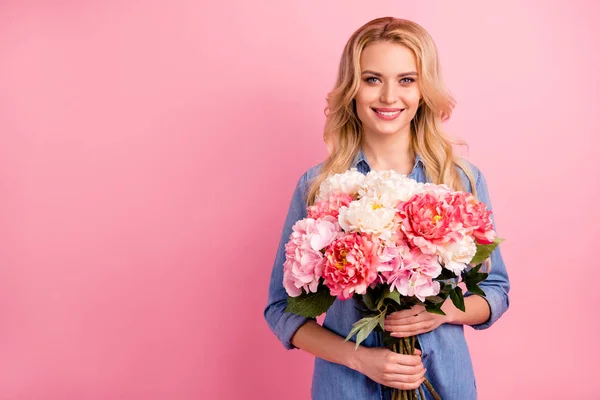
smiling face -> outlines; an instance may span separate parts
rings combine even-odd
[[[360,61],[361,77],[361,82],[355,99],[357,114],[362,123],[365,135],[385,135],[410,134],[410,123],[417,111],[421,95],[417,81],[418,77],[415,57],[412,51],[403,45],[387,42],[377,42],[368,46],[363,50]]]

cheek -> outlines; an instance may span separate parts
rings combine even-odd
[[[356,94],[355,98],[356,108],[357,113],[360,119],[367,117],[370,110],[371,105],[374,101],[373,98],[373,94],[368,91],[363,91]]]
[[[420,92],[417,87],[413,90],[411,90],[407,92],[404,98],[406,103],[410,106],[414,108],[418,106],[421,96]]]
[[[357,103],[357,107],[369,107],[372,103],[376,102],[379,97],[379,92],[376,88],[368,87],[360,87],[357,93],[355,98]]]

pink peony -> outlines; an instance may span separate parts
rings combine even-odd
[[[379,253],[379,257],[381,262],[378,271],[381,272],[386,272],[395,271],[401,266],[403,257],[407,255],[410,256],[410,249],[407,243],[401,240],[399,240],[391,246],[381,247]]]
[[[395,282],[406,275],[410,274],[410,270],[405,267],[406,263],[411,259],[410,249],[406,243],[400,243],[393,247],[386,247],[380,256],[382,262],[378,270],[380,273],[380,279],[382,283],[390,284],[390,290],[394,290]]]
[[[347,207],[353,200],[352,196],[348,194],[340,192],[335,192],[330,194],[326,200],[320,200],[316,202],[313,206],[308,207],[308,218],[318,219],[326,216],[330,216],[337,219],[339,214],[339,209],[344,206]]]
[[[365,294],[368,286],[377,279],[378,275],[379,258],[377,254],[379,245],[375,243],[367,236],[362,236],[357,233],[351,233],[339,237],[328,247],[325,253],[326,260],[323,272],[324,283],[330,290],[331,295],[343,300],[351,298],[354,293],[361,294]]]
[[[425,301],[426,297],[438,295],[440,291],[440,283],[434,280],[427,275],[419,272],[414,272],[409,275],[403,276],[400,280],[398,287],[398,291],[405,296],[416,296],[420,301]]]
[[[497,233],[494,231],[491,216],[492,212],[486,208],[485,203],[478,201],[472,194],[463,192],[455,192],[453,196],[451,204],[458,209],[463,226],[468,233],[473,235],[479,244],[489,244],[493,243]]]
[[[437,256],[422,253],[419,248],[413,248],[409,250],[407,247],[400,251],[397,258],[387,265],[393,266],[392,269],[380,273],[385,283],[390,284],[390,290],[396,290],[405,296],[415,296],[423,302],[427,296],[438,295],[440,288],[439,282],[432,280],[441,274],[442,269]]]
[[[289,296],[296,297],[302,294],[302,288],[307,292],[316,292],[322,273],[325,260],[321,251],[335,239],[341,230],[335,219],[329,217],[318,220],[307,218],[300,220],[293,226],[289,241],[285,244],[286,259],[284,263],[284,275],[283,284]]]
[[[453,240],[460,240],[463,235],[460,230],[462,227],[462,223],[458,209],[451,204],[452,196],[451,192],[440,191],[439,193],[421,193],[414,196],[408,201],[399,205],[398,215],[402,218],[402,223],[401,227],[408,238],[411,244],[420,248],[423,253],[430,254],[436,254],[438,246]]]

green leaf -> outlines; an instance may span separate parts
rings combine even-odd
[[[397,290],[390,291],[388,290],[385,296],[385,298],[393,300],[393,301],[399,305],[402,305],[400,294]]]
[[[456,275],[451,271],[446,268],[442,268],[442,272],[434,279],[439,280],[449,280],[456,279]]]
[[[400,294],[397,290],[390,291],[390,290],[389,286],[385,286],[382,292],[381,291],[380,297],[377,303],[377,311],[381,310],[385,303],[385,299],[390,299],[392,300],[399,305],[403,305],[401,301]]]
[[[374,317],[370,316],[372,317],[366,317],[361,319],[353,324],[353,327],[347,336],[345,340],[347,341],[363,327],[367,325]]]
[[[357,334],[355,349],[356,347],[357,349],[361,342],[365,340],[368,336],[378,324],[380,320],[380,314],[372,317],[364,318],[354,323],[352,329],[344,340],[347,341],[353,336]]]
[[[488,258],[489,258],[492,253],[498,246],[498,245],[505,240],[497,237],[492,244],[486,245],[477,245],[477,250],[475,255],[470,262],[471,265],[479,264],[483,262]]]
[[[453,285],[442,282],[440,282],[440,291],[437,295],[445,300],[448,297],[449,293],[453,288]]]
[[[382,307],[384,302],[384,300],[390,293],[390,289],[388,285],[384,286],[383,290],[380,295],[379,299],[377,302],[377,308],[379,311]]]
[[[334,302],[336,298],[330,295],[329,289],[324,285],[319,287],[316,293],[303,293],[297,297],[292,297],[288,296],[288,303],[285,311],[310,318],[314,318],[322,314],[328,310]]]
[[[383,332],[383,330],[384,330],[386,314],[385,312],[382,312],[379,317],[379,325]]]
[[[477,275],[482,266],[481,262],[480,264],[477,265],[471,268],[468,268],[464,274],[464,279],[469,279]]]
[[[435,304],[443,303],[445,299],[439,296],[429,296],[431,297],[426,297],[426,301],[428,301]]]
[[[374,311],[377,309],[376,306],[375,301],[373,297],[373,291],[369,289],[368,288],[366,292],[362,297],[362,298],[367,308]]]
[[[485,297],[485,292],[476,284],[467,284],[467,290],[471,293],[477,295],[479,295]]]
[[[370,321],[368,325],[360,330],[357,335],[356,341],[355,348],[358,348],[361,342],[365,340],[373,330],[378,324],[379,322],[379,318],[377,317]]]
[[[458,286],[457,286],[450,292],[450,296],[453,303],[457,308],[464,312],[465,310],[464,298],[463,296],[462,289]]]
[[[425,303],[425,307],[428,312],[441,315],[447,315],[441,309],[445,299],[438,296],[433,296],[438,298],[443,301],[437,302],[429,302]],[[426,298],[426,302],[428,299],[430,298]]]
[[[396,290],[395,290],[390,293],[389,298],[393,300],[400,305],[402,304],[401,301],[400,297],[400,293]]]
[[[466,285],[468,291],[474,294],[479,295],[485,297],[484,291],[480,288],[478,284],[487,278],[488,274],[486,273],[478,273],[482,265],[480,264],[475,267],[471,269],[465,274],[464,281]]]
[[[426,306],[426,311],[430,312],[431,313],[442,315],[446,315],[446,313],[440,309],[441,305],[440,303],[440,307],[434,306]]]
[[[484,280],[488,277],[488,273],[480,273],[479,271],[482,265],[483,264],[480,264],[475,267],[467,271],[467,272],[464,276],[464,280],[467,286],[472,286],[476,285]]]

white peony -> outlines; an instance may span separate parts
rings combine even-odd
[[[355,168],[351,168],[351,169],[341,174],[337,174],[330,176],[321,183],[317,197],[317,200],[327,200],[331,194],[340,192],[355,196],[365,179],[365,175],[360,172]]]
[[[365,180],[362,186],[359,190],[359,196],[364,197],[377,198],[385,207],[396,207],[398,203],[408,201],[413,195],[421,192],[423,185],[405,175],[396,172],[392,170],[380,171],[376,171],[372,170],[366,175]]]
[[[435,195],[443,194],[449,192],[453,192],[453,190],[449,187],[444,184],[423,183],[425,184],[420,184],[420,193],[427,193]]]
[[[476,254],[477,249],[476,244],[472,236],[466,235],[458,242],[452,241],[438,247],[438,253],[444,264],[444,267],[452,271],[455,275],[459,276]]]
[[[361,232],[374,234],[384,240],[388,239],[396,229],[397,222],[395,217],[396,213],[395,208],[385,206],[382,202],[375,198],[364,197],[359,200],[351,202],[348,207],[341,207],[338,219],[340,226],[347,232]]]

